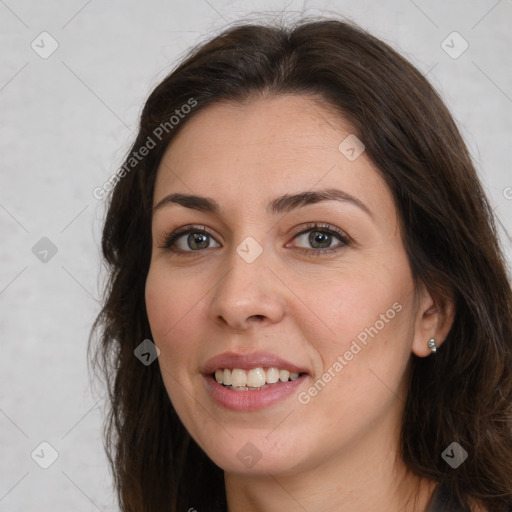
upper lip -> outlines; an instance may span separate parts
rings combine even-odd
[[[232,352],[224,352],[208,360],[203,369],[203,374],[210,375],[218,369],[243,369],[247,370],[259,367],[274,367],[287,370],[298,373],[308,373],[308,370],[270,353],[263,352],[249,353],[244,354]]]

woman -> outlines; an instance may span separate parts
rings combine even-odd
[[[512,295],[490,208],[466,148],[448,110],[422,75],[390,47],[351,24],[336,19],[304,20],[292,28],[239,24],[197,48],[153,90],[143,109],[137,139],[117,176],[105,223],[102,246],[111,274],[104,307],[94,326],[102,336],[93,359],[107,375],[111,409],[106,426],[106,443],[122,511],[370,511],[510,511],[512,506]]]

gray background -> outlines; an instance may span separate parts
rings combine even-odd
[[[508,231],[512,232],[512,178],[511,174],[512,90],[512,4],[511,0],[451,1],[399,0],[373,1],[355,0],[326,2],[193,0],[154,1],[30,1],[0,0],[0,37],[3,50],[0,63],[1,144],[0,225],[2,244],[0,272],[0,323],[1,340],[0,377],[0,511],[73,511],[117,510],[100,435],[104,391],[100,385],[91,386],[86,363],[86,346],[90,326],[99,309],[102,274],[99,253],[100,230],[105,203],[94,198],[92,192],[116,171],[135,136],[138,115],[149,92],[189,48],[216,33],[228,23],[255,11],[290,11],[292,15],[337,12],[357,22],[398,49],[425,73],[442,95],[460,125],[495,210]],[[470,46],[458,59],[447,54],[441,43],[455,30]],[[39,52],[50,50],[50,38],[39,35],[46,30],[59,46],[46,60],[31,47],[33,40]],[[461,51],[463,40],[453,36],[444,43],[454,47],[451,53]],[[39,444],[46,440],[59,455],[47,470],[38,465],[52,462],[52,450]],[[45,253],[45,236],[57,247],[57,254]],[[511,240],[501,233],[509,262],[511,258]]]

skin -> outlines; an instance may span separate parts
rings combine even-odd
[[[397,213],[389,188],[364,152],[351,162],[337,148],[353,130],[346,121],[310,96],[289,95],[261,97],[242,104],[214,103],[187,121],[167,150],[158,171],[153,205],[174,192],[212,197],[222,206],[220,216],[176,205],[166,205],[153,212],[153,252],[146,285],[146,305],[154,341],[161,351],[158,360],[167,392],[185,427],[216,464],[224,469],[229,511],[310,511],[424,511],[436,484],[408,473],[397,454],[410,356],[429,357],[428,340],[433,337],[439,347],[453,322],[453,306],[431,295],[424,287],[415,288],[399,228]],[[308,404],[300,403],[296,393],[262,411],[238,412],[223,409],[213,401],[199,372],[208,359],[226,351],[249,353],[266,350],[309,370],[309,376],[297,392],[306,391],[349,349],[358,334],[371,326],[397,302],[402,308],[353,358]],[[278,216],[266,212],[267,202],[280,195],[335,187],[356,197],[372,214],[348,202],[321,201]],[[168,233],[186,225],[206,226],[212,234],[209,245],[189,257],[161,248]],[[308,243],[309,232],[296,238],[312,221],[328,224],[344,232],[351,241],[346,246],[334,235],[329,245],[338,251],[319,256],[302,254],[301,249],[318,250],[326,245]],[[237,254],[236,248],[247,236],[257,240],[264,252],[250,264]],[[249,469],[236,455],[248,441],[261,452],[261,459]],[[184,234],[177,243],[182,250],[193,251]]]

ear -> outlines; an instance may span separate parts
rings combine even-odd
[[[436,347],[439,348],[446,338],[452,326],[455,314],[455,308],[453,299],[439,295],[435,295],[426,288],[425,285],[421,285],[418,296],[415,325],[415,331],[412,348],[413,353],[419,357],[427,357],[432,353],[427,344],[431,338],[435,338]]]

